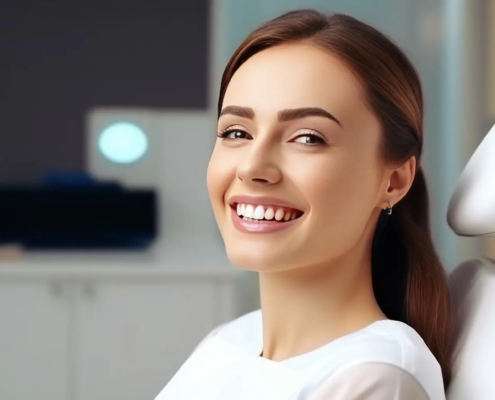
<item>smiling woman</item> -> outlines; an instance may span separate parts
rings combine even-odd
[[[168,399],[299,399],[422,399],[443,400],[450,377],[451,336],[449,292],[446,277],[433,246],[429,229],[427,189],[420,163],[423,141],[423,99],[418,75],[404,54],[386,37],[373,28],[346,15],[327,15],[311,10],[293,11],[266,23],[244,41],[228,63],[222,79],[218,109],[218,136],[206,177],[212,205],[231,262],[241,268],[259,273],[261,308],[215,329],[201,344],[156,399]]]

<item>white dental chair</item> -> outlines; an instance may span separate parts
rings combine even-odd
[[[456,340],[452,381],[447,394],[447,400],[495,400],[495,260],[480,258],[464,262],[451,272],[450,279],[454,312],[457,319],[455,330]],[[448,224],[455,233],[461,236],[495,236],[495,125],[476,150],[460,176],[456,189],[450,201],[447,218]]]

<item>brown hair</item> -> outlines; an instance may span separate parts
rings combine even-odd
[[[452,342],[450,297],[447,277],[434,248],[429,225],[428,194],[424,175],[420,166],[423,138],[423,102],[421,85],[416,71],[404,53],[387,37],[375,29],[349,16],[338,14],[328,15],[314,10],[304,9],[287,13],[266,23],[250,34],[235,52],[227,65],[222,78],[218,107],[219,115],[227,87],[234,73],[248,58],[265,49],[278,45],[306,41],[330,52],[345,62],[360,81],[365,91],[368,101],[382,125],[383,137],[381,148],[383,159],[387,162],[401,164],[414,155],[417,161],[417,170],[412,186],[406,195],[394,208],[391,216],[382,211],[378,221],[373,240],[372,261],[373,290],[379,306],[389,319],[401,321],[411,326],[423,339],[441,366],[445,389],[449,385],[451,374],[451,348]]]

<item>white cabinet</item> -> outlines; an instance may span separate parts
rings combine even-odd
[[[234,279],[220,279],[213,277],[184,278],[133,274],[125,278],[121,276],[44,278],[6,279],[0,274],[0,399],[17,400],[82,400],[117,399],[122,400],[153,399],[172,377],[202,338],[217,325],[236,317]]]
[[[69,317],[68,311],[69,305],[64,296],[63,287],[49,282],[6,282],[0,281],[0,399],[17,400],[45,399],[58,400],[67,400],[68,379],[67,372],[68,341],[67,328]]]
[[[178,369],[207,330],[211,329],[215,318],[214,293],[214,285],[196,282],[172,283],[96,283],[88,283],[80,293],[81,297],[76,306],[76,340],[75,351],[78,400],[105,399],[133,400],[138,399],[153,399]]]

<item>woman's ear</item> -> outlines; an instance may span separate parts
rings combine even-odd
[[[416,169],[416,159],[413,155],[404,163],[397,167],[391,168],[389,170],[389,178],[387,192],[386,192],[382,209],[386,209],[390,204],[392,207],[400,201],[407,193],[411,187],[415,177]]]

